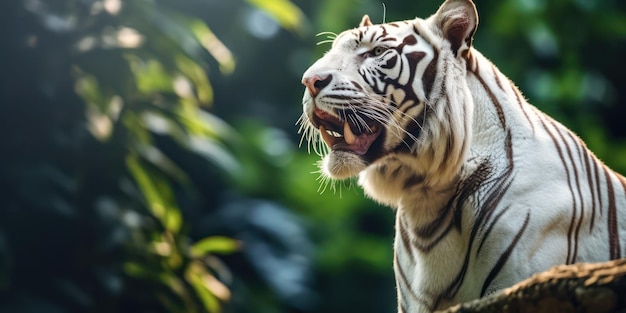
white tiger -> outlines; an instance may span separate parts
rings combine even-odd
[[[366,15],[358,28],[343,32],[335,38],[331,49],[305,72],[302,126],[304,138],[314,145],[322,140],[326,146],[321,167],[324,174],[337,180],[359,175],[358,181],[368,196],[397,210],[394,267],[397,287],[399,312],[428,312],[482,296],[511,285],[535,273],[559,264],[600,261],[619,258],[626,254],[626,179],[608,168],[589,151],[581,140],[565,127],[528,104],[514,84],[471,45],[478,21],[475,5],[469,0],[448,0],[429,18],[373,25]]]

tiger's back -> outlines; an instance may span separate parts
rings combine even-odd
[[[395,268],[399,312],[427,312],[491,293],[558,264],[601,261],[620,258],[626,253],[626,179],[608,168],[591,153],[576,135],[526,102],[516,86],[472,46],[472,38],[478,23],[475,7],[470,0],[449,0],[430,18],[374,25],[365,16],[359,28],[342,33],[336,38],[330,51],[305,72],[302,82],[308,87],[303,99],[304,113],[302,120],[305,136],[310,142],[323,141],[329,149],[323,156],[322,169],[328,176],[339,179],[357,175],[367,195],[396,209]]]

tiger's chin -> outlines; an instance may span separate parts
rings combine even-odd
[[[361,156],[348,151],[337,150],[333,150],[323,158],[321,168],[324,174],[334,179],[341,180],[356,176],[369,165]]]

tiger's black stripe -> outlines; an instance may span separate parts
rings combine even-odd
[[[617,225],[617,214],[616,209],[614,188],[610,171],[605,168],[603,168],[605,176],[605,180],[607,185],[608,205],[608,216],[607,221],[610,259],[612,260],[616,259],[621,258],[619,235]]]
[[[505,152],[507,156],[508,165],[504,172],[498,177],[493,179],[489,184],[492,185],[487,192],[487,196],[477,205],[479,209],[470,233],[463,263],[460,270],[441,297],[450,299],[455,296],[464,280],[471,256],[471,252],[474,247],[474,242],[479,232],[484,229],[485,225],[489,222],[491,217],[510,187],[513,181],[514,165],[512,155],[511,134],[509,130],[504,146]],[[491,175],[474,171],[478,176],[474,178],[472,174],[468,179],[473,180],[469,187],[472,195],[478,188],[478,184],[485,184],[485,180]],[[461,212],[461,208],[465,203],[465,199],[456,199],[457,211]],[[488,162],[484,162],[478,167],[477,171],[484,171]],[[479,248],[487,237],[483,231],[483,236],[480,241]],[[486,228],[489,229],[495,225],[496,219]],[[504,211],[508,210],[508,206],[502,210]],[[463,196],[463,191],[458,195]]]
[[[567,264],[575,263],[577,257],[578,245],[578,236],[576,228],[576,222],[578,214],[578,209],[579,203],[576,198],[574,190],[572,187],[572,181],[569,181],[572,194],[573,207],[573,211],[569,228],[568,232],[568,236],[572,236],[572,250],[571,258],[568,257]],[[555,121],[550,120],[551,125],[556,129],[556,132],[559,136],[567,154],[569,160],[575,160],[571,150],[570,146],[567,141],[562,132],[559,128],[554,122]],[[578,195],[578,199],[580,199],[580,213],[583,217],[582,196],[579,181],[578,171],[576,166],[572,161],[572,171],[574,178],[573,184],[574,182]],[[568,166],[565,163],[564,166]]]
[[[483,160],[469,177],[460,183],[455,196],[448,205],[456,204],[454,215],[455,224],[458,231],[462,231],[461,227],[462,219],[462,205],[465,204],[468,199],[477,192],[480,187],[489,183],[488,180],[492,175],[493,169],[490,160]]]
[[[597,200],[597,196],[595,192],[595,185],[599,183],[593,179],[593,170],[591,164],[593,163],[595,169],[596,163],[591,160],[592,157],[588,151],[584,150],[585,171],[587,174],[587,181],[589,189],[591,196],[592,205],[591,210],[591,216],[589,225],[589,233],[591,233],[593,229],[595,223],[595,219],[597,207],[596,206]]]
[[[435,50],[434,53],[433,58],[428,65],[425,70],[422,77],[422,82],[424,90],[425,95],[427,99],[430,99],[430,94],[431,94],[435,79],[437,72],[437,64],[439,56],[439,52]]]
[[[408,292],[411,298],[429,308],[432,310],[434,305],[424,297],[418,294],[413,290],[412,286],[405,273],[401,265],[398,260],[397,255],[394,260],[396,271],[396,276],[400,278],[398,282],[398,287],[400,292]],[[404,296],[403,298],[405,299],[408,297]]]
[[[582,192],[581,181],[583,180],[578,178],[578,171],[575,171],[576,175],[575,174],[576,184],[580,200],[580,207],[581,213],[576,226],[574,234],[575,234],[575,245],[574,256],[571,263],[575,263],[577,258],[578,253],[579,239],[580,231],[585,215],[585,201]],[[584,145],[581,145],[579,141],[575,138],[571,132],[566,132],[568,136],[576,148],[578,155],[579,160],[584,158],[583,153],[583,149]],[[573,167],[577,168],[574,162],[572,162]],[[586,167],[585,170],[589,170]]]
[[[510,208],[510,206],[508,206],[500,210],[494,217],[492,221],[486,230],[485,230],[483,235],[480,241],[476,254],[477,256],[479,255],[481,250],[482,250],[483,245],[490,236],[489,236],[492,230],[497,224],[500,219]]]
[[[480,296],[484,296],[487,289],[496,277],[510,256],[523,234],[527,227],[530,220],[530,211],[528,211],[525,220],[522,226],[508,247],[495,264],[494,266],[487,276],[482,286]]]
[[[438,236],[429,243],[426,244],[417,242],[417,241],[413,242],[413,245],[419,250],[424,253],[428,253],[429,252],[435,247],[436,247],[439,242],[444,239],[452,228],[452,226],[455,224],[451,222],[447,223],[446,229],[445,227]]]
[[[574,193],[571,185],[571,181],[569,169],[567,165],[559,142],[555,136],[552,132],[548,127],[544,121],[544,119],[540,119],[541,124],[551,139],[554,145],[560,159],[563,165],[572,199],[575,199]],[[571,235],[573,230],[571,222],[569,227],[567,235],[568,245],[568,251],[565,263],[568,264],[571,257]],[[575,204],[574,206],[574,214],[575,212]]]
[[[481,84],[484,89],[489,97],[497,112],[498,118],[500,122],[502,129],[506,129],[506,124],[504,112],[502,106],[493,92],[489,87],[485,81],[480,74],[480,70],[478,64],[476,64],[476,69],[472,72]]]
[[[438,213],[436,217],[430,222],[425,225],[416,228],[414,232],[418,237],[425,238],[429,238],[435,235],[437,231],[441,228],[445,219],[449,217],[452,210],[452,206],[448,205],[441,208]]]
[[[403,247],[406,251],[408,251],[410,257],[408,258],[413,261],[415,257],[415,253],[413,251],[410,237],[407,231],[408,226],[407,228],[406,221],[400,217],[402,216],[398,214],[397,232],[398,231],[399,232]]]
[[[599,210],[601,215],[602,215],[603,202],[601,186],[600,182],[601,182],[599,166],[598,165],[599,161],[596,159],[594,163],[594,169],[595,181],[599,182],[596,185],[596,191],[598,195]]]

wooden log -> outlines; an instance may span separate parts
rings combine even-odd
[[[600,313],[619,312],[626,313],[626,258],[602,263],[583,263],[557,266],[545,272],[539,273],[511,287],[494,294],[469,302],[457,305],[441,312],[451,313],[469,312],[528,313],[569,312],[584,313]]]

